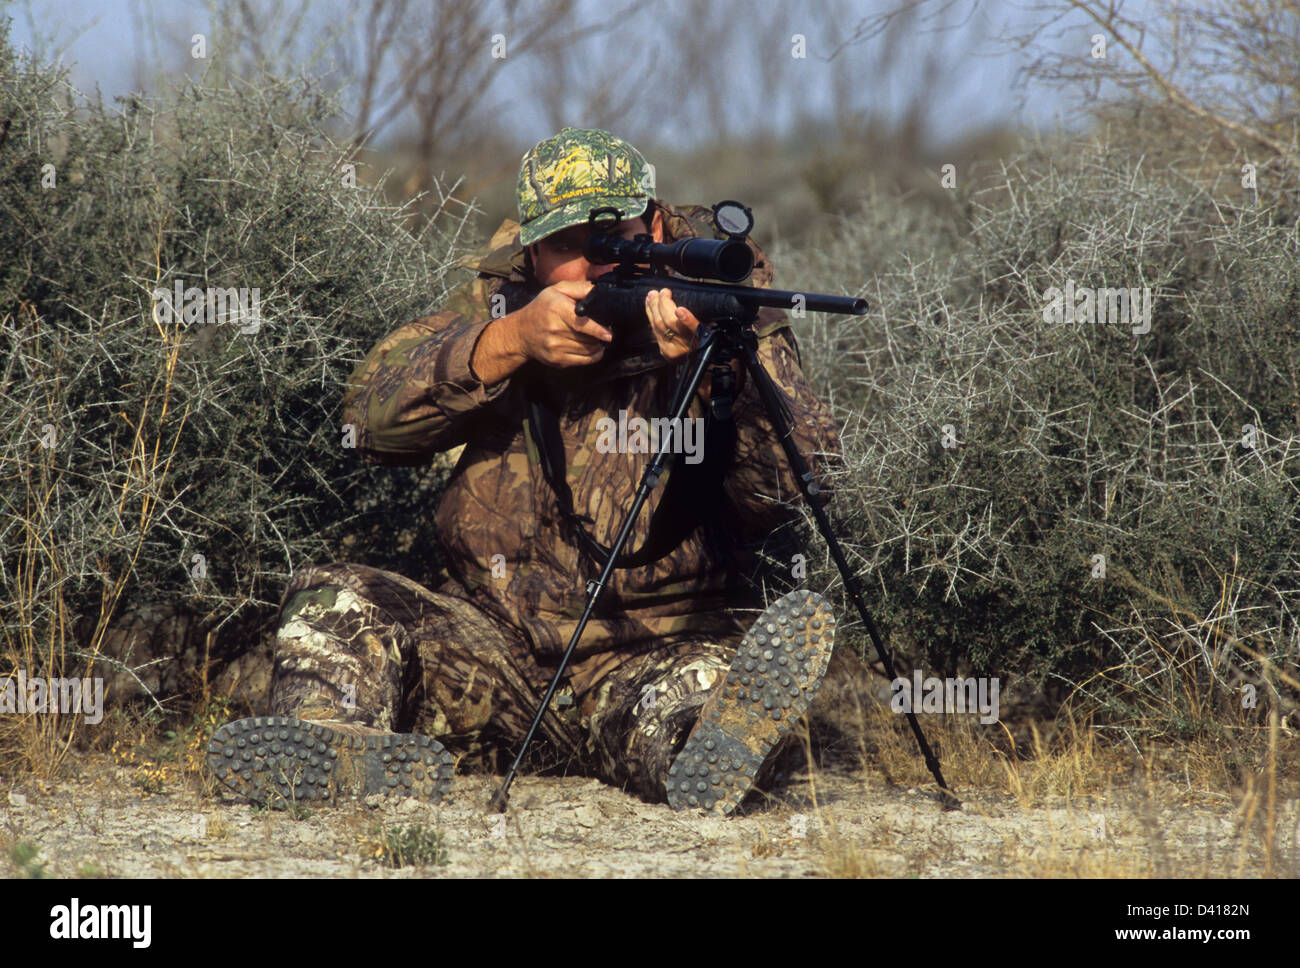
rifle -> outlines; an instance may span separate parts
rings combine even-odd
[[[607,229],[622,219],[622,213],[610,207],[593,210],[588,219],[594,229],[584,243],[584,257],[593,264],[616,264],[613,270],[595,281],[593,290],[576,305],[576,314],[610,322],[643,319],[646,295],[651,291],[670,287],[675,303],[690,310],[699,320],[752,319],[761,307],[854,315],[866,314],[868,306],[866,299],[786,290],[764,289],[736,284],[752,274],[754,255],[745,239],[753,225],[752,211],[740,203],[729,200],[713,206],[715,224],[730,236],[726,240],[686,239],[671,243],[655,243],[649,235],[639,235],[630,240],[609,234]],[[665,274],[669,270],[699,279],[718,279],[724,282],[694,282]]]

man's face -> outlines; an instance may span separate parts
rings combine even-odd
[[[584,280],[593,281],[611,270],[612,265],[589,263],[583,255],[583,245],[592,230],[589,225],[578,225],[547,236],[531,247],[535,277],[543,288],[564,280]],[[613,230],[613,234],[629,239],[647,231],[643,217],[621,220]],[[663,226],[661,213],[656,209],[651,234],[655,242],[663,242]]]

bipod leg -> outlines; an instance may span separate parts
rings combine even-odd
[[[875,623],[865,606],[856,578],[846,559],[826,513],[813,499],[819,490],[809,467],[791,437],[792,426],[785,416],[786,410],[758,356],[752,341],[745,340],[741,342],[742,361],[755,385],[803,494],[848,591],[891,682],[897,679],[891,656]],[[945,810],[960,809],[961,804],[943,778],[939,762],[926,739],[913,710],[908,708],[906,716],[927,767],[941,789],[941,802]]]

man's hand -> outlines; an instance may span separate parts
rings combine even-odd
[[[687,308],[675,306],[670,288],[648,292],[646,303],[646,313],[663,357],[670,361],[680,360],[689,353],[699,321]]]
[[[576,316],[575,304],[591,290],[592,282],[584,280],[564,280],[544,289],[522,309],[501,318],[485,328],[472,357],[471,368],[484,384],[491,385],[509,376],[530,359],[555,367],[584,366],[600,361],[613,335],[593,319]]]
[[[518,330],[521,347],[526,357],[554,367],[584,366],[597,362],[602,358],[607,344],[613,340],[612,333],[592,319],[576,316],[575,303],[590,292],[594,284],[586,280],[565,280],[548,287],[519,312],[520,318]]]
[[[700,322],[690,310],[676,305],[669,288],[649,292],[646,301],[646,313],[663,357],[670,361],[676,361],[688,356]],[[730,364],[736,376],[735,395],[739,396],[745,385],[744,371],[738,359],[733,359]],[[712,383],[710,375],[706,373],[697,391],[699,397],[706,402],[710,400]]]

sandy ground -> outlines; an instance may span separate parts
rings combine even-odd
[[[132,785],[130,770],[87,754],[77,765],[72,779],[49,784],[31,781],[0,791],[0,869],[12,877],[41,864],[47,876],[228,878],[257,877],[790,877],[1256,876],[1300,874],[1300,801],[1276,802],[1270,863],[1263,809],[1244,809],[1228,795],[1182,790],[1174,783],[1101,797],[1046,801],[1025,806],[1006,795],[960,790],[963,809],[945,812],[931,791],[894,787],[875,775],[845,772],[790,776],[774,797],[748,802],[741,816],[722,818],[649,804],[592,779],[522,777],[513,787],[511,811],[504,817],[485,811],[496,780],[488,776],[457,776],[449,803],[436,807],[404,799],[298,812],[266,811],[196,788],[149,794]],[[375,857],[381,830],[414,826],[441,833],[444,857],[395,869]],[[39,853],[22,869],[9,856],[18,842],[33,844]]]

